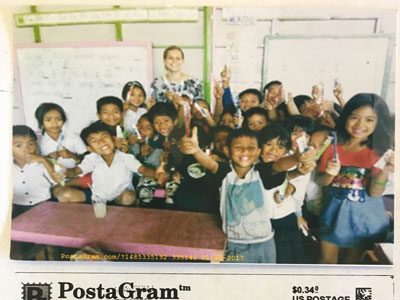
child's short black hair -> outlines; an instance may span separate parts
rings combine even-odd
[[[121,95],[123,100],[126,101],[128,93],[132,88],[137,87],[142,90],[142,91],[144,95],[145,100],[146,98],[146,93],[144,88],[140,82],[136,81],[128,81],[124,86],[122,90],[122,95]]]
[[[148,113],[150,118],[151,123],[153,123],[155,117],[158,116],[167,116],[171,118],[174,122],[177,118],[177,111],[175,107],[172,103],[162,102],[158,102],[153,106],[151,107]]]
[[[246,89],[240,92],[238,96],[240,100],[241,98],[241,97],[247,94],[252,94],[257,96],[259,103],[263,102],[262,101],[262,96],[261,92],[257,89],[253,88],[248,88],[250,89]]]
[[[230,149],[233,140],[240,137],[247,137],[256,139],[259,146],[258,134],[257,133],[252,131],[249,129],[242,127],[238,129],[234,129],[228,134],[226,144]]]
[[[276,123],[272,124],[265,127],[258,133],[260,146],[261,146],[272,140],[276,138],[278,138],[279,142],[280,145],[284,147],[288,150],[292,148],[291,142],[291,138],[289,132],[281,125],[283,124]]]
[[[312,133],[314,129],[314,122],[311,118],[300,115],[295,115],[287,118],[284,122],[284,126],[289,133],[291,134],[295,129],[297,127],[302,129],[308,134]]]
[[[139,117],[139,118],[136,125],[143,119],[144,119],[150,122],[151,123],[152,123],[150,114],[147,112],[143,114]]]
[[[281,82],[277,80],[274,80],[269,82],[264,86],[263,91],[264,97],[266,93],[266,89],[267,90],[273,85],[279,85],[283,84]]]
[[[298,109],[299,111],[301,108],[305,103],[306,102],[311,100],[313,99],[309,96],[305,95],[298,95],[294,97],[294,101],[296,106]]]
[[[49,102],[44,102],[46,103],[41,103],[37,108],[35,112],[35,117],[38,123],[39,128],[43,129],[43,123],[44,117],[46,113],[52,110],[55,110],[59,112],[64,123],[66,122],[67,118],[65,112],[61,106],[55,103]]]
[[[323,125],[318,124],[318,125],[315,126],[312,133],[321,132],[328,132],[326,133],[331,134],[334,130],[333,128]]]
[[[243,113],[243,116],[244,118],[242,126],[248,128],[248,120],[251,116],[255,115],[259,115],[264,116],[267,122],[268,122],[269,118],[268,117],[268,113],[266,109],[259,107],[253,107]]]
[[[122,100],[114,96],[107,96],[100,98],[96,103],[97,109],[97,113],[100,114],[103,106],[109,104],[113,104],[117,106],[121,113],[123,112],[123,104]]]
[[[34,131],[29,127],[25,125],[14,125],[13,128],[13,137],[17,136],[26,137],[30,137],[36,141],[37,139],[37,137]]]
[[[221,132],[225,132],[229,134],[233,129],[231,127],[223,125],[219,125],[215,127],[212,130],[213,139],[215,139],[216,135]]]
[[[88,142],[88,138],[90,134],[101,132],[106,132],[110,134],[110,136],[113,136],[113,134],[110,130],[110,127],[105,124],[101,122],[95,122],[90,125],[82,130],[80,134],[81,139],[82,139],[87,146],[89,146]]]

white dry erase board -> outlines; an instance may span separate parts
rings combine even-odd
[[[147,91],[153,78],[152,53],[152,47],[150,42],[109,42],[105,43],[51,44],[16,45],[16,75],[15,82],[17,87],[15,103],[22,111],[24,124],[36,129],[37,125],[34,115],[36,108],[43,102],[54,102],[61,105],[67,113],[68,126],[71,131],[78,133],[91,122],[97,119],[96,114],[96,101],[101,97],[111,95],[121,98],[122,88],[126,82],[136,80],[142,83]]]
[[[324,95],[326,99],[334,100],[332,92],[336,78],[343,86],[345,99],[349,99],[353,95],[360,92],[371,92],[380,95],[385,99],[387,94],[387,89],[392,61],[394,45],[394,37],[389,35],[376,34],[372,35],[342,36],[290,36],[286,35],[278,36],[267,36],[264,41],[263,74],[263,86],[271,80],[278,80],[283,82],[286,92],[290,92],[294,95],[302,94],[311,95],[311,86],[322,82],[324,86]]]

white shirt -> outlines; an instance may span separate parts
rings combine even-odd
[[[311,175],[311,171],[308,174],[302,175],[299,176],[290,180],[290,183],[295,186],[296,190],[292,196],[295,202],[295,211],[297,216],[302,216],[302,212],[301,208],[304,202],[305,197],[307,189],[307,186],[310,180]]]
[[[21,168],[17,165],[13,163],[13,203],[19,205],[32,206],[38,203],[42,202],[51,198],[51,194],[50,189],[55,183],[50,177],[47,171],[43,165],[35,162],[36,163],[26,164]]]
[[[117,198],[124,190],[134,190],[132,183],[132,177],[133,173],[137,173],[141,164],[133,155],[124,153],[118,150],[117,150],[111,165],[109,167],[101,156],[95,153],[91,153],[85,157],[79,166],[82,172],[82,175],[92,172],[92,200],[106,199],[107,201],[111,201]]]
[[[124,129],[128,131],[129,132],[136,134],[136,133],[133,129],[133,125],[137,126],[138,121],[141,116],[147,112],[147,111],[145,108],[139,107],[136,112],[129,109],[126,112],[124,116]]]
[[[87,149],[85,145],[79,136],[75,134],[67,132],[63,130],[60,135],[57,141],[53,139],[46,133],[39,138],[39,143],[41,155],[46,156],[53,152],[60,150],[64,148],[73,153],[77,154],[81,154],[86,153]],[[75,160],[71,158],[63,158],[59,157],[57,160],[57,163],[67,168],[72,168],[76,166]]]
[[[266,198],[268,202],[270,213],[270,219],[280,219],[285,217],[295,212],[296,208],[295,201],[293,197],[289,196],[283,199],[281,203],[276,203],[274,199],[274,195],[277,191],[281,194],[284,195],[286,191],[288,180],[286,179],[281,185],[276,187],[269,190],[265,190]]]

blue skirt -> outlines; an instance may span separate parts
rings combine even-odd
[[[351,247],[349,248],[360,247],[365,248],[370,247],[373,243],[381,241],[384,239],[389,227],[389,220],[383,202],[382,197],[372,197],[367,194],[365,190],[357,191],[358,201],[354,201],[354,190],[333,187],[329,187],[327,191],[327,201],[321,215],[321,239],[337,245],[340,247]]]

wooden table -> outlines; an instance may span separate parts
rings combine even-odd
[[[220,227],[218,217],[214,215],[180,211],[108,206],[106,218],[96,220],[92,205],[86,204],[60,203],[46,201],[36,206],[27,212],[12,220],[11,240],[16,241],[52,245],[75,248],[80,248],[86,245],[94,245],[100,248],[119,253],[136,253],[172,257],[192,257],[197,259],[217,261],[223,259],[223,255],[225,243],[225,237]]]

